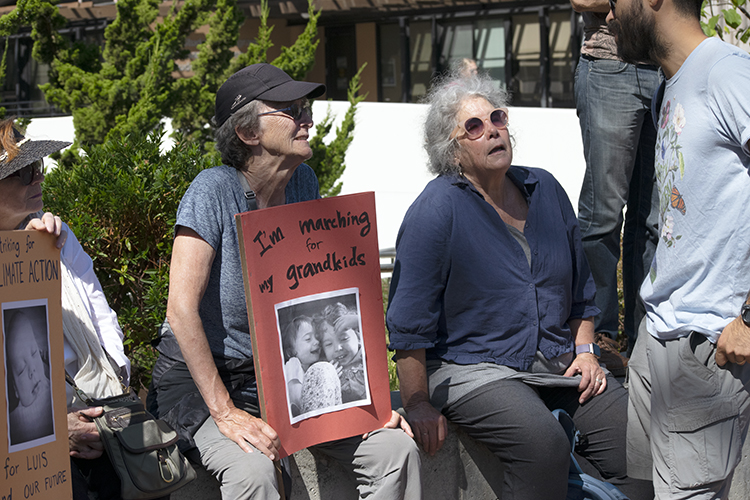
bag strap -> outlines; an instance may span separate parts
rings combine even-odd
[[[247,180],[243,173],[238,169],[236,171],[241,186],[244,192],[244,194],[248,207],[248,211],[252,211],[257,209],[256,193],[251,189]]]
[[[83,390],[78,387],[73,378],[66,370],[65,373],[66,381],[74,390],[79,399],[89,406],[93,406],[93,401]]]

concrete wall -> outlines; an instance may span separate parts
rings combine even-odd
[[[397,232],[406,210],[433,176],[428,172],[426,156],[422,147],[422,131],[426,106],[419,104],[362,102],[357,110],[355,135],[346,156],[347,168],[342,177],[343,187],[342,194],[370,191],[375,191],[377,210],[379,244],[382,249],[395,246]],[[572,109],[512,108],[510,112],[510,129],[515,140],[514,164],[545,168],[554,174],[564,187],[575,209],[585,168],[577,116]],[[73,140],[74,134],[71,117],[33,119],[28,129],[28,136],[37,139]],[[313,114],[321,121],[329,106],[340,122],[348,106],[347,102],[335,102],[315,101]]]

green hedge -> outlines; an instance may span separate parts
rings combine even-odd
[[[125,336],[125,349],[133,364],[133,386],[147,385],[156,354],[150,344],[165,316],[170,260],[173,241],[173,227],[179,202],[194,177],[203,169],[220,163],[218,156],[203,156],[196,143],[178,139],[174,148],[164,153],[159,150],[163,133],[159,131],[150,134],[132,135],[90,147],[70,165],[58,168],[47,174],[44,184],[45,209],[61,216],[77,236],[85,250],[94,259],[94,266],[110,305],[116,311]]]

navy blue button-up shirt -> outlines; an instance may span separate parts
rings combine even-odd
[[[391,349],[408,350],[427,348],[427,359],[441,359],[462,364],[491,362],[523,370],[528,369],[538,348],[548,360],[574,350],[574,340],[567,321],[596,315],[599,311],[594,304],[595,286],[583,252],[577,219],[566,193],[553,176],[544,170],[511,166],[507,175],[526,197],[529,207],[524,233],[531,251],[530,267],[522,248],[494,209],[464,177],[440,176],[429,183],[407,212],[398,234],[396,259],[391,285],[387,320]]]

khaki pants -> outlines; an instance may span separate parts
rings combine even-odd
[[[421,500],[420,456],[415,441],[399,429],[380,429],[370,433],[367,440],[355,437],[318,445],[316,449],[326,454],[343,465],[356,480],[360,498],[375,500]],[[222,498],[230,500],[250,499],[267,500],[279,499],[274,466],[266,456],[256,450],[252,453],[246,453],[233,441],[221,434],[213,419],[209,418],[194,435],[203,465],[220,481]]]
[[[656,499],[704,499],[727,498],[733,472],[740,460],[750,412],[750,397],[748,390],[750,379],[750,365],[729,364],[720,369],[715,362],[715,347],[701,334],[693,331],[688,337],[665,341],[656,339],[646,331],[644,320],[629,365],[628,448],[628,473],[632,478],[653,479]]]

